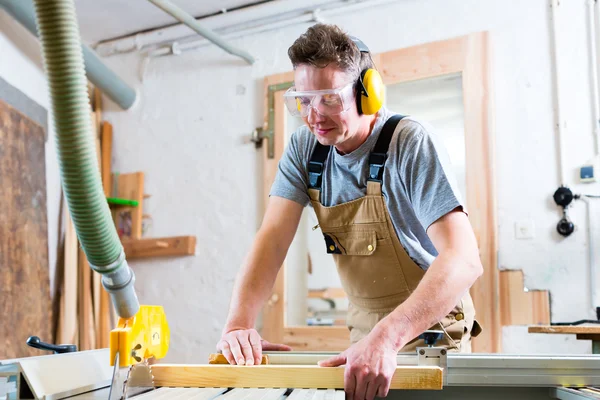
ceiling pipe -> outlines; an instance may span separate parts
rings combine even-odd
[[[218,35],[212,31],[204,27],[193,17],[174,4],[167,0],[149,0],[149,1],[192,29],[202,36],[209,40],[229,53],[240,57],[252,65],[255,61],[254,57],[247,52],[231,45],[224,40]]]
[[[130,108],[134,103],[136,99],[136,92],[103,63],[93,51],[82,43],[82,49],[86,74],[88,79],[105,94],[112,100],[125,110]],[[26,28],[30,32],[37,37],[39,37],[36,21],[34,6],[31,0],[0,0],[0,7]]]
[[[293,23],[297,21],[308,21],[316,9],[321,13],[344,13],[368,7],[373,7],[394,2],[398,0],[304,0],[300,3],[296,0],[272,0],[269,1],[197,19],[202,26],[219,34],[222,38],[230,40],[247,31],[257,32],[267,26],[281,26],[289,21]],[[142,51],[146,52],[155,50],[163,46],[180,45],[191,40],[199,42],[209,42],[204,39],[198,40],[196,35],[192,36],[189,27],[184,24],[178,24],[136,33],[123,37],[101,41],[93,46],[97,53],[104,57],[120,54]]]
[[[231,25],[218,29],[219,33],[223,38],[234,39],[241,37],[245,37],[270,31],[287,28],[297,24],[313,23],[318,22],[326,22],[328,18],[360,11],[366,8],[393,3],[395,0],[364,0],[347,4],[347,1],[331,2],[326,6],[321,9],[315,9],[308,12],[303,9],[301,13],[297,15],[296,11],[278,15],[262,16],[258,19],[252,19],[236,25]],[[186,51],[195,50],[209,44],[207,40],[202,38],[191,40],[186,36],[181,38],[182,42],[176,41],[164,42],[160,44],[157,43],[145,51],[143,47],[138,47],[137,51],[143,51],[150,57],[168,56],[173,54],[178,55]],[[236,11],[222,16],[231,15],[242,11]],[[116,53],[111,50],[111,54]]]

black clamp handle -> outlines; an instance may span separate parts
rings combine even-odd
[[[77,352],[77,346],[72,344],[55,345],[47,343],[41,341],[39,337],[35,336],[30,336],[27,340],[26,344],[31,347],[36,348],[41,350],[52,351],[56,354],[75,352]]]
[[[442,338],[443,334],[443,331],[433,330],[428,330],[419,335],[419,338],[424,340],[425,344],[429,347],[433,347],[438,340]]]

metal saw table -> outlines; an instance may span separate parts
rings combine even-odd
[[[390,389],[388,399],[507,399],[600,399],[600,392],[593,388],[600,387],[600,355],[586,355],[561,356],[486,354],[447,354],[439,348],[425,348],[422,354],[399,354],[397,359],[399,371],[404,367],[440,371],[440,374],[428,381],[435,389]],[[343,367],[321,368],[315,363],[336,353],[322,352],[265,352],[269,359],[269,365],[251,366],[210,365],[206,364],[183,365],[159,363],[150,367],[156,379],[155,386],[140,394],[128,397],[138,400],[203,399],[344,399],[343,387],[320,387],[328,382],[313,375],[297,375],[281,380],[287,368],[307,368],[308,372],[318,368],[321,376],[328,370],[343,370]],[[108,399],[113,371],[109,364],[109,349],[0,361],[0,399],[3,391],[8,391],[7,400],[36,399],[57,400],[69,397],[74,400]],[[248,385],[248,376],[260,385]],[[435,387],[437,378],[441,379],[439,387]],[[185,375],[173,371],[188,371]],[[337,381],[330,386],[340,386]],[[197,371],[196,376],[189,371]],[[171,382],[182,382],[175,385]]]

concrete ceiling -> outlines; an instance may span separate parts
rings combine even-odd
[[[88,44],[92,44],[142,31],[180,23],[171,16],[146,0],[75,0],[77,14],[83,41]],[[198,18],[233,9],[259,3],[265,2],[265,0],[217,0],[213,1],[203,0],[172,0],[172,2],[193,16]]]

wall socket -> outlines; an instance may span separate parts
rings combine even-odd
[[[515,239],[531,239],[535,237],[535,230],[534,221],[531,219],[523,219],[525,220],[520,220],[515,223]]]

